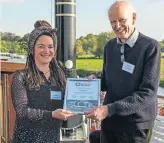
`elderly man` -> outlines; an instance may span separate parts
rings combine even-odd
[[[116,34],[117,38],[111,40],[105,45],[104,50],[104,59],[103,70],[101,79],[102,87],[102,91],[107,91],[104,101],[104,105],[99,107],[95,107],[85,113],[88,118],[91,118],[102,122],[101,143],[148,143],[150,139],[152,129],[154,125],[154,121],[156,117],[157,111],[157,91],[159,83],[160,71],[160,59],[161,51],[157,41],[137,31],[135,27],[136,19],[136,14],[132,6],[126,1],[117,1],[110,7],[108,12],[111,25],[113,30]],[[96,78],[96,75],[91,75],[87,78],[90,80]]]

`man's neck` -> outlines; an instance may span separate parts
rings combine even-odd
[[[124,38],[120,39],[123,44],[125,44],[128,39],[132,36],[135,31],[135,28],[134,28],[128,38]]]
[[[125,44],[128,39],[123,38],[125,39],[120,39],[123,45],[124,44]]]

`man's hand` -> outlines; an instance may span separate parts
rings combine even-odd
[[[93,74],[92,74],[88,76],[88,80],[97,79],[97,77]]]
[[[100,104],[103,104],[104,100],[105,95],[104,97],[104,95],[105,93],[101,91],[100,94]]]
[[[86,117],[93,119],[97,121],[101,121],[109,115],[108,108],[106,105],[105,106],[101,106],[95,107],[85,112]]]

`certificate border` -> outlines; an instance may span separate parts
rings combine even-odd
[[[84,78],[67,78],[66,86],[64,100],[64,104],[63,109],[66,109],[66,101],[68,93],[68,85],[70,81],[89,81],[88,79]],[[98,83],[98,93],[100,94],[100,90],[101,92],[100,88],[101,80],[99,79],[92,79],[91,81],[90,79],[90,82],[95,81],[99,82]],[[85,113],[83,112],[72,112],[74,113],[78,113],[76,114],[82,115]],[[98,97],[98,106],[100,106],[100,96],[99,94]]]

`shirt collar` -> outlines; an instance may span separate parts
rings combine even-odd
[[[136,42],[138,38],[139,33],[137,29],[136,28],[133,34],[132,34],[130,38],[126,41],[126,45],[127,44],[132,48]],[[122,43],[120,39],[118,37],[117,40],[117,44],[121,44],[122,46]]]

